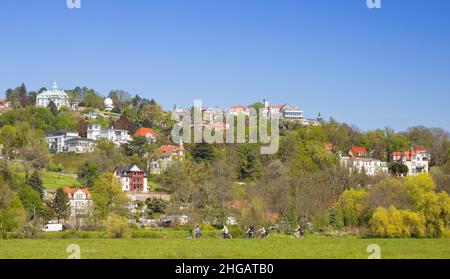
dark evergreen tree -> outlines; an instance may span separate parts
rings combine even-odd
[[[194,160],[198,162],[203,161],[212,161],[214,158],[213,150],[212,145],[205,143],[198,143],[200,144],[195,144],[193,147],[192,153],[191,153]]]
[[[52,215],[52,217],[58,220],[58,223],[60,223],[60,220],[66,220],[70,217],[71,211],[69,200],[68,196],[62,188],[58,188],[50,204],[50,208]]]
[[[31,186],[32,188],[38,192],[42,200],[44,196],[44,189],[42,180],[40,177],[40,176],[36,169],[31,176],[27,178],[27,184]]]
[[[48,106],[49,109],[54,116],[57,116],[59,114],[58,109],[56,105],[53,101],[50,101],[49,105]]]

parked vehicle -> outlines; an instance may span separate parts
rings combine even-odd
[[[60,232],[64,230],[63,224],[48,224],[44,227],[43,231],[46,232]]]

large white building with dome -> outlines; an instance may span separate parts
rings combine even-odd
[[[65,106],[69,108],[73,108],[70,103],[70,99],[67,93],[62,90],[59,89],[55,81],[52,86],[51,90],[47,90],[37,95],[36,102],[36,106],[39,107],[48,107],[48,106],[52,100],[53,101],[58,109],[61,109],[61,107]]]

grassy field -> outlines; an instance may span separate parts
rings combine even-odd
[[[62,174],[53,173],[47,172],[43,172],[42,171],[41,176],[45,189],[52,191],[63,187],[77,187],[81,186],[77,178],[66,176]]]
[[[77,179],[74,174],[66,175],[62,173],[57,173],[45,171],[41,171],[40,174],[45,190],[54,191],[59,188],[70,187],[80,187],[81,185]],[[22,165],[16,162],[11,164],[12,170],[16,172],[23,181],[25,178],[25,173]]]
[[[267,258],[271,259],[280,258],[308,258],[313,259],[322,258],[334,258],[367,259],[369,255],[366,250],[368,245],[375,244],[380,245],[382,258],[411,259],[415,258],[450,259],[450,239],[364,239],[352,236],[344,237],[306,236],[306,238],[299,240],[283,236],[275,236],[269,239],[217,239],[213,238],[196,240],[188,239],[75,239],[4,240],[0,241],[0,258],[40,259],[44,258],[61,259],[67,258],[69,254],[66,251],[68,245],[73,244],[79,245],[81,249],[81,258],[104,258],[108,259],[139,258],[210,258],[214,259],[223,258],[255,258],[262,259]]]

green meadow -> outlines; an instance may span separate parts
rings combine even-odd
[[[307,259],[367,259],[371,253],[367,252],[367,248],[371,243],[380,246],[382,259],[450,259],[450,239],[446,238],[438,239],[366,239],[354,236],[337,237],[309,236],[299,240],[283,235],[277,235],[267,239],[233,239],[207,238],[203,239],[177,238],[154,238],[104,239],[14,239],[0,241],[0,259],[66,259],[70,254],[66,252],[68,245],[77,244],[81,250],[81,258],[88,259],[182,259],[190,258],[203,259]]]

